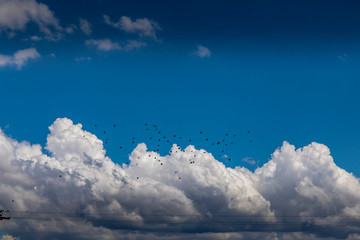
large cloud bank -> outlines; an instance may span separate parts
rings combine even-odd
[[[129,156],[129,165],[120,166],[107,157],[102,142],[94,135],[82,129],[82,125],[65,118],[59,118],[49,128],[50,132],[47,138],[46,151],[39,145],[15,141],[0,131],[0,182],[1,204],[9,209],[12,216],[11,220],[1,222],[2,230],[16,238],[26,239],[203,239],[316,239],[324,237],[356,239],[360,239],[360,186],[359,179],[336,166],[327,147],[321,144],[313,143],[299,150],[286,142],[274,152],[270,161],[254,173],[242,167],[228,168],[203,149],[196,149],[191,145],[182,150],[174,144],[168,155],[163,156],[148,150],[144,143],[140,143]]]

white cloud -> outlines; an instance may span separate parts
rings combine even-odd
[[[81,31],[85,34],[89,36],[90,34],[91,36],[92,30],[92,26],[86,19],[80,18],[79,22]]]
[[[247,158],[242,159],[242,161],[252,165],[255,165],[256,163],[256,162],[253,158],[249,157],[245,157]]]
[[[41,57],[41,56],[37,51],[35,48],[27,48],[29,49],[20,50],[16,52],[12,55],[4,55],[0,54],[0,67],[11,66],[15,66],[19,69],[26,65],[29,59],[35,59]]]
[[[289,215],[296,216],[303,220],[308,219],[316,225],[317,222],[328,223],[341,223],[348,220],[339,216],[357,216],[359,219],[360,211],[360,187],[359,180],[351,174],[340,168],[335,164],[330,154],[330,150],[323,144],[313,143],[301,149],[296,150],[294,146],[284,141],[283,146],[274,152],[270,161],[262,167],[256,170],[255,174],[258,178],[258,189],[266,199],[270,201],[273,208],[279,216],[285,216]],[[327,232],[335,237],[336,231],[335,230]],[[311,217],[318,216],[318,218],[308,218]]]
[[[82,124],[74,124],[70,119],[62,118],[56,120],[49,128],[50,132],[47,138],[46,149],[51,156],[45,154],[41,146],[14,140],[0,131],[0,191],[2,195],[1,201],[14,211],[12,215],[14,220],[3,221],[2,230],[21,239],[65,239],[70,235],[75,239],[289,239],[321,239],[330,235],[334,238],[358,239],[360,228],[356,222],[360,213],[360,180],[336,166],[327,147],[321,144],[313,143],[299,150],[286,142],[273,154],[271,160],[253,173],[245,168],[227,168],[206,151],[189,146],[182,150],[174,144],[169,155],[162,156],[155,152],[149,151],[144,143],[140,143],[129,156],[130,164],[119,166],[106,157],[103,142],[94,135],[82,129]],[[296,221],[300,224],[275,224],[282,221]],[[348,223],[338,228],[331,224]],[[329,223],[331,228],[323,228],[324,223]],[[281,238],[275,232],[283,232]],[[230,216],[242,216],[236,218]]]
[[[211,55],[211,51],[207,48],[201,45],[198,45],[197,47],[197,51],[193,52],[193,54],[200,57],[201,58],[210,57]]]
[[[111,21],[109,16],[107,15],[103,15],[105,23],[114,27],[122,30],[129,33],[133,33],[137,34],[141,37],[150,37],[154,39],[155,40],[157,40],[156,31],[161,29],[158,23],[155,22],[146,18],[141,18],[137,19],[133,22],[130,17],[124,16],[121,17],[118,22],[113,22]]]
[[[0,0],[0,31],[25,31],[27,23],[32,23],[36,24],[41,32],[46,35],[47,40],[55,40],[60,37],[59,33],[62,29],[60,25],[58,20],[48,6],[42,3],[39,3],[35,0]]]
[[[34,35],[30,37],[30,40],[35,41],[41,41],[42,39],[42,38],[36,35]]]
[[[105,52],[113,50],[121,50],[121,48],[117,42],[114,42],[109,39],[103,39],[99,40],[91,39],[85,42],[85,45],[90,46],[94,46],[100,51],[105,51]]]

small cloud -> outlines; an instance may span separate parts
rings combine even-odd
[[[155,40],[157,40],[156,31],[161,29],[158,23],[154,21],[150,20],[146,18],[141,18],[137,19],[133,22],[130,17],[124,16],[121,17],[118,22],[113,22],[111,21],[109,16],[108,15],[104,15],[104,20],[107,24],[124,31],[125,32],[138,34],[141,37],[150,37],[154,39]]]
[[[193,52],[193,54],[200,57],[201,58],[210,57],[211,55],[211,51],[207,48],[201,45],[198,45],[197,48],[198,48],[197,51]]]
[[[77,31],[77,26],[73,24],[69,25],[69,26],[65,28],[65,32],[69,34],[73,34],[75,31],[76,29]]]
[[[13,31],[8,32],[6,33],[9,40],[10,39],[11,39],[15,37],[16,35],[17,34]]]
[[[50,53],[49,56],[53,58],[57,57],[56,56],[54,53]]]
[[[90,34],[91,36],[92,30],[92,25],[85,19],[80,18],[79,22],[81,31],[85,34],[89,36]]]
[[[125,51],[129,51],[143,47],[147,46],[147,43],[145,42],[134,40],[129,40],[131,41],[127,41],[129,42],[123,46],[123,48]]]
[[[255,165],[256,163],[256,162],[253,158],[249,157],[245,157],[247,158],[242,159],[242,161],[252,165]]]
[[[94,46],[100,51],[105,51],[105,52],[113,50],[121,50],[121,48],[117,42],[113,42],[109,39],[104,39],[100,40],[90,39],[85,42],[85,45],[90,46]]]
[[[18,51],[12,55],[4,55],[0,54],[0,67],[11,66],[16,66],[19,70],[25,65],[26,65],[29,59],[35,59],[41,57],[41,56],[37,51],[35,48],[27,48],[29,49],[20,50]]]
[[[79,61],[77,62],[84,61],[90,61],[93,59],[90,57],[78,57],[74,59],[76,60],[74,61]]]
[[[29,38],[29,39],[33,41],[41,41],[42,39],[42,38],[36,35],[32,36]]]
[[[347,61],[348,59],[348,55],[345,53],[336,57],[342,61]]]

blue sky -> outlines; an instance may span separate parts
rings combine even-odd
[[[19,69],[14,66],[2,66],[1,71],[1,98],[3,113],[0,122],[3,129],[18,139],[44,144],[48,126],[58,117],[66,117],[83,124],[87,130],[97,132],[92,127],[95,122],[104,129],[116,122],[123,130],[113,134],[107,153],[116,161],[123,162],[132,147],[121,152],[117,150],[117,141],[126,143],[129,136],[143,136],[143,122],[154,122],[167,133],[179,133],[189,138],[195,138],[199,131],[203,131],[213,138],[221,138],[225,132],[244,133],[250,129],[254,144],[246,142],[248,135],[244,134],[238,145],[230,152],[242,165],[241,159],[248,157],[254,158],[261,165],[266,162],[273,150],[286,140],[300,147],[315,141],[329,146],[336,163],[360,176],[357,163],[360,156],[359,145],[359,98],[357,94],[359,74],[359,39],[358,26],[360,22],[356,10],[359,4],[355,1],[291,1],[227,1],[223,2],[159,1],[152,2],[142,1],[42,1],[53,13],[63,28],[73,24],[77,27],[73,34],[66,34],[58,41],[41,41],[23,40],[32,36],[46,37],[32,21],[27,22],[26,27],[11,38],[5,35],[12,30],[3,27],[1,42],[1,54],[10,55],[19,50],[34,47],[41,56]],[[105,23],[102,15],[108,15],[114,23],[122,16],[129,16],[132,20],[146,18],[157,23],[161,29],[156,30],[156,39],[119,30]],[[114,50],[104,52],[84,43],[90,39],[109,39],[114,42],[123,42],[135,40],[146,42],[147,46],[128,51]],[[91,35],[86,35],[79,29],[79,18],[86,19],[91,25]],[[194,54],[199,44],[211,50],[211,56],[202,58]],[[211,146],[198,142],[211,152]],[[232,166],[236,163],[226,163]]]
[[[23,239],[67,239],[67,232],[77,239],[84,239],[120,236],[125,237],[135,229],[137,239],[220,239],[223,233],[235,239],[322,239],[326,237],[356,239],[360,237],[359,225],[360,207],[359,163],[360,155],[360,97],[359,93],[360,31],[359,2],[347,0],[287,1],[262,0],[222,1],[191,1],[29,0],[0,0],[0,149],[0,193],[5,192],[0,202],[16,211],[14,225],[4,225],[4,233]],[[328,228],[321,225],[301,225],[299,229],[279,224],[279,228],[251,228],[252,233],[245,232],[243,227],[235,226],[208,228],[202,220],[216,223],[235,213],[250,221],[259,216],[287,222],[286,216],[310,217],[314,220],[331,220]],[[56,228],[36,229],[22,214],[45,212],[63,213],[64,209],[69,213],[81,213],[81,216],[64,216],[80,225],[71,230],[55,217]],[[114,215],[114,223],[103,222],[102,213],[118,214],[136,220],[133,225]],[[166,217],[195,220],[193,226],[173,226]],[[150,226],[145,222],[165,211],[164,226]],[[355,226],[336,228],[350,217],[356,218]],[[179,144],[184,152],[174,153],[170,143]],[[197,162],[188,164],[189,155]],[[140,225],[137,219],[146,219]],[[160,154],[151,152],[158,149]]]

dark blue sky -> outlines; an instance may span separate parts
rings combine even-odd
[[[285,141],[302,147],[314,141],[327,145],[338,165],[360,177],[357,159],[360,159],[359,96],[360,22],[358,1],[133,1],[40,1],[48,6],[63,28],[73,24],[77,27],[73,34],[66,34],[58,41],[37,41],[25,40],[31,36],[43,36],[36,23],[29,21],[24,30],[16,31],[16,36],[12,38],[6,36],[7,28],[2,32],[0,54],[11,55],[22,49],[35,47],[41,56],[20,69],[12,66],[5,66],[0,69],[0,75],[2,111],[0,125],[4,131],[19,140],[27,140],[45,145],[48,126],[58,117],[67,117],[103,139],[102,131],[106,129],[111,140],[106,148],[110,157],[116,162],[124,162],[133,148],[129,140],[134,136],[141,141],[146,141],[147,137],[143,126],[145,122],[156,124],[167,134],[176,134],[195,139],[194,145],[199,145],[218,156],[222,149],[214,148],[199,137],[199,131],[204,131],[211,139],[221,139],[226,132],[239,134],[237,144],[228,148],[227,154],[238,161],[226,162],[230,166],[243,165],[251,169],[255,167],[243,162],[243,158],[253,158],[260,166],[267,161],[271,153]],[[124,15],[134,20],[146,18],[155,22],[162,28],[156,31],[157,39],[139,36],[135,33],[122,31],[104,23],[104,13],[115,23]],[[130,51],[102,51],[85,44],[89,40],[109,39],[120,44],[135,39],[147,45]],[[79,18],[86,19],[92,26],[92,32],[89,36],[80,31]],[[211,50],[211,56],[202,58],[194,54],[199,44]],[[75,61],[75,58],[92,58],[88,60]],[[169,149],[165,146],[161,151],[165,154]],[[117,122],[116,131],[110,127]],[[123,145],[124,149],[120,151],[118,146]],[[188,144],[177,140],[183,146]]]

